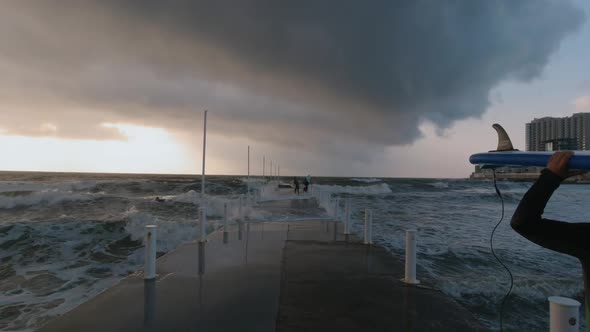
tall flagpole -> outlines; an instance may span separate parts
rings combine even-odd
[[[263,156],[263,169],[262,173],[263,177],[263,180],[265,180],[265,156]]]
[[[200,214],[199,218],[200,230],[200,237],[199,242],[203,243],[207,241],[206,226],[206,213],[205,190],[205,168],[206,146],[206,139],[207,117],[207,109],[204,112],[204,121],[203,144],[202,171],[201,186],[201,191]]]
[[[201,187],[201,197],[203,201],[205,194],[205,167],[206,147],[206,141],[207,121],[207,110],[205,110],[204,113],[204,122],[203,143],[203,147],[202,168],[202,177],[201,182],[202,180]]]
[[[247,195],[249,198],[250,190],[250,146],[248,145],[247,163]]]

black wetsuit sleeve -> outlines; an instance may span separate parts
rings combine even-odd
[[[539,178],[524,196],[515,212],[511,222],[512,228],[520,234],[531,241],[549,249],[574,256],[582,259],[586,259],[590,258],[590,223],[569,223],[542,218],[543,213],[549,199],[553,193],[559,186],[562,180],[559,176],[546,169],[544,169]]]

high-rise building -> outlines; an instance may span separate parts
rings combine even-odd
[[[531,122],[526,124],[526,151],[546,151],[569,150],[590,150],[590,113],[576,113],[569,117],[558,118],[550,117],[536,118]]]

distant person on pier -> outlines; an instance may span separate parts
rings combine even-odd
[[[570,223],[542,218],[545,207],[554,191],[558,188],[561,182],[568,177],[581,174],[568,171],[568,163],[574,153],[567,151],[555,152],[547,164],[547,169],[542,170],[539,178],[523,197],[512,218],[511,225],[514,230],[529,240],[545,248],[572,256],[579,259],[583,268],[586,304],[586,320],[590,319],[588,307],[590,303],[590,223]],[[590,327],[586,330],[590,331]]]
[[[297,178],[295,176],[293,181],[294,185],[294,193],[299,194],[300,192],[299,182]]]
[[[310,184],[311,186],[311,176],[309,174],[306,176],[306,180],[309,186]]]
[[[309,182],[307,178],[308,177],[304,178],[303,185],[304,183],[304,193],[307,193],[308,191]]]

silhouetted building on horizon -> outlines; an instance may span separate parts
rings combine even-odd
[[[560,118],[550,117],[536,118],[531,122],[526,124],[526,151],[547,151],[570,150],[590,150],[590,113],[575,113],[570,117],[564,117]]]

